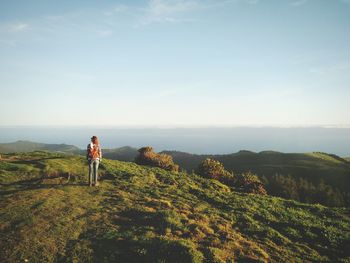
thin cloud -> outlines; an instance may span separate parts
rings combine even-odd
[[[309,1],[307,0],[292,0],[294,1],[290,2],[290,5],[297,7],[297,6],[301,6],[307,3]]]
[[[185,14],[191,11],[195,11],[203,7],[203,3],[200,4],[198,1],[173,0],[172,0],[149,0],[148,5],[144,8],[137,25],[148,25],[154,23],[178,23],[192,21],[195,19],[187,17],[186,18]]]
[[[289,4],[296,7],[304,5],[310,2],[309,0],[291,0]],[[345,3],[350,4],[350,0],[339,0],[337,1]]]
[[[100,37],[108,37],[113,35],[113,31],[108,29],[103,29],[105,30],[96,30],[97,35]]]
[[[26,31],[29,27],[29,25],[25,23],[17,23],[9,26],[9,30],[12,32],[19,32]]]
[[[13,47],[17,45],[17,39],[23,35],[22,33],[28,31],[29,27],[29,24],[21,22],[17,22],[13,23],[8,23],[0,24],[0,45],[6,46]]]
[[[29,28],[29,24],[21,22],[15,22],[11,23],[8,23],[0,24],[0,32],[3,33],[15,33],[27,31]]]
[[[130,7],[129,6],[120,4],[120,5],[115,6],[112,8],[108,10],[103,12],[104,15],[107,16],[112,16],[116,14],[124,13],[130,11]]]
[[[186,12],[200,8],[200,4],[196,1],[173,0],[151,0],[149,3],[149,12],[155,15],[161,16],[164,15],[173,15],[171,14]]]
[[[228,5],[235,4],[240,2],[252,5],[258,4],[261,0],[205,0],[201,1],[197,0],[150,0],[147,5],[144,9],[138,22],[137,26],[144,25],[148,25],[154,23],[173,23],[192,22],[198,20],[191,16],[195,12],[215,8],[220,8],[224,7]]]
[[[244,0],[249,4],[258,4],[259,2],[259,0]]]

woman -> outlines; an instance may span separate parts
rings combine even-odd
[[[89,186],[97,186],[99,185],[98,180],[98,168],[99,164],[102,160],[102,154],[98,139],[96,136],[92,136],[94,137],[91,137],[91,143],[87,145],[87,158],[89,166]]]

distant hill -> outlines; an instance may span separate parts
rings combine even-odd
[[[0,153],[22,152],[29,152],[39,150],[51,151],[70,152],[76,152],[80,150],[79,148],[73,145],[61,144],[50,144],[40,143],[22,140],[17,141],[9,143],[0,143]]]
[[[348,208],[331,208],[320,205],[303,204],[298,202],[274,197],[240,193],[213,179],[204,179],[195,174],[177,173],[127,162],[123,162],[105,159],[101,165],[102,180],[100,187],[87,187],[87,165],[83,156],[69,154],[42,152],[32,152],[17,154],[3,154],[0,164],[0,230],[0,262],[113,262],[144,263],[163,262],[171,263],[278,262],[349,262],[350,218]],[[66,178],[70,173],[70,181]]]
[[[177,151],[163,151],[163,152],[172,156],[175,161],[183,168],[189,171],[196,169],[199,163],[207,158],[212,158],[220,161],[224,163],[225,167],[234,171],[241,172],[250,170],[256,172],[262,172],[267,174],[279,172],[285,173],[286,172],[290,174],[290,168],[311,169],[319,168],[319,169],[324,171],[324,168],[328,168],[341,167],[347,169],[349,168],[348,164],[348,160],[345,159],[333,154],[319,152],[307,153],[284,153],[273,151],[264,151],[257,153],[250,151],[243,150],[236,153],[219,155],[200,155]]]
[[[164,153],[171,155],[176,163],[186,170],[190,172],[196,169],[199,163],[207,158],[212,158],[223,163],[227,169],[238,173],[250,171],[257,174],[267,184],[267,188],[270,193],[274,195],[310,203],[319,202],[330,205],[326,200],[319,201],[325,199],[329,200],[328,197],[320,197],[321,192],[332,193],[332,199],[338,199],[333,205],[346,203],[350,206],[350,163],[346,160],[336,155],[319,152],[309,153],[283,153],[272,151],[265,151],[258,153],[247,151],[240,151],[236,153],[223,155],[199,155],[176,151],[164,151]]]
[[[111,160],[128,161],[134,161],[134,160],[138,153],[137,149],[132,147],[126,146],[123,147],[110,149],[103,149],[103,154],[104,158],[113,159]]]
[[[86,149],[81,149],[73,145],[61,144],[48,144],[29,141],[19,140],[19,141],[8,143],[0,143],[0,153],[25,152],[38,151],[45,151],[60,152],[80,154],[85,156],[86,152]],[[110,149],[103,149],[103,157],[116,160],[127,161],[133,161],[138,153],[136,148],[134,148],[127,146],[122,147]]]
[[[207,158],[212,158],[223,163],[227,169],[236,172],[243,172],[250,171],[261,176],[271,176],[277,174],[291,175],[297,177],[307,177],[315,179],[339,179],[340,181],[334,184],[340,187],[349,190],[350,184],[345,185],[343,179],[350,183],[350,165],[348,161],[336,155],[319,152],[309,153],[283,153],[272,151],[265,151],[257,153],[249,151],[241,151],[232,154],[216,155],[199,155],[176,151],[164,151],[164,153],[171,155],[176,163],[186,170],[190,171],[194,170],[198,167],[199,163]]]

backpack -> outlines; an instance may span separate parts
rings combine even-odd
[[[91,159],[96,159],[100,158],[99,149],[99,145],[96,145],[94,144],[92,149],[89,143],[88,150],[88,157]]]

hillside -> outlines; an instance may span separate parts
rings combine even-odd
[[[28,152],[40,150],[49,151],[70,152],[76,152],[81,150],[77,147],[73,145],[61,144],[50,144],[40,143],[22,140],[17,141],[9,143],[0,143],[0,153],[24,152]]]
[[[218,155],[199,155],[176,151],[164,151],[164,153],[171,155],[176,163],[188,171],[195,170],[200,162],[207,158],[212,158],[218,160],[224,164],[227,169],[239,172],[251,171],[260,175],[272,175],[277,173],[296,176],[321,177],[326,178],[332,175],[337,177],[343,175],[350,176],[350,165],[348,161],[338,156],[331,154],[317,152],[311,153],[284,153],[272,151],[265,151],[257,153],[249,151],[241,151],[232,154]],[[338,186],[344,186],[343,182],[339,182]]]
[[[134,161],[134,160],[138,153],[137,149],[132,147],[126,146],[123,147],[110,149],[103,149],[103,156],[109,159],[123,161]]]
[[[239,193],[216,181],[201,178],[194,174],[176,173],[120,161],[104,160],[100,170],[103,174],[101,186],[91,188],[86,185],[87,166],[83,157],[76,155],[66,155],[58,153],[35,152],[18,154],[5,154],[0,164],[1,197],[0,202],[0,262],[93,262],[292,262],[350,262],[349,248],[350,230],[349,208],[328,208],[321,205],[309,205],[274,197]]]
[[[307,203],[319,203],[328,206],[346,206],[350,207],[350,162],[344,158],[331,154],[319,152],[307,153],[284,153],[272,151],[265,151],[258,153],[247,151],[241,151],[232,154],[218,155],[199,155],[175,151],[164,151],[164,153],[171,155],[177,164],[179,164],[181,169],[190,172],[196,169],[199,163],[208,158],[212,158],[218,160],[224,164],[225,168],[236,173],[240,173],[250,171],[258,175],[264,183],[269,194],[272,195]],[[86,151],[75,146],[62,144],[45,144],[26,141],[19,141],[14,143],[0,144],[0,152],[26,152],[34,150],[42,150],[79,154],[85,157]],[[133,161],[138,153],[136,148],[126,146],[124,147],[109,149],[103,149],[103,154],[105,158],[123,161]]]
[[[284,153],[272,151],[265,151],[258,153],[247,151],[241,151],[233,154],[221,155],[198,155],[175,151],[163,151],[173,157],[174,161],[187,171],[195,170],[200,162],[207,158],[212,158],[223,163],[228,170],[238,173],[250,171],[258,175],[265,183],[270,194],[290,199],[311,203],[322,203],[331,206],[339,206],[350,205],[350,163],[346,160],[336,155],[319,152],[309,153]]]

